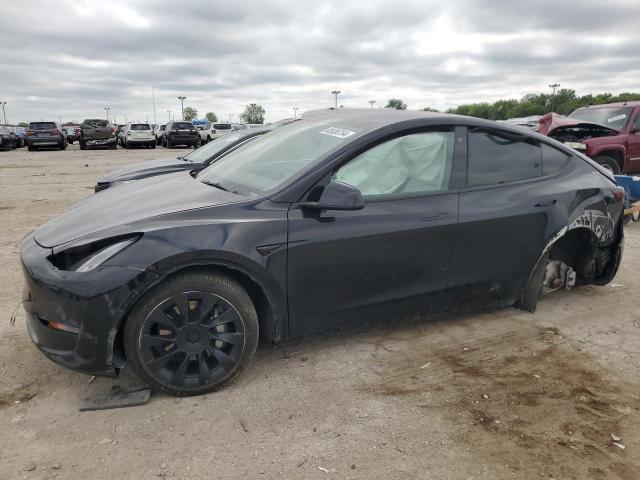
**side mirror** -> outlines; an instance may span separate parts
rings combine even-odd
[[[305,202],[298,204],[302,208],[316,210],[359,210],[365,207],[365,203],[362,194],[358,189],[350,185],[336,181],[332,181],[326,186],[317,202]]]

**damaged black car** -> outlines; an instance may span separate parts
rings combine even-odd
[[[512,305],[533,312],[542,293],[588,284],[603,285],[612,280],[620,264],[623,246],[622,216],[624,192],[607,172],[585,156],[543,135],[484,120],[436,113],[344,109],[308,114],[304,119],[257,138],[198,173],[184,171],[143,179],[95,194],[26,236],[20,245],[25,281],[23,301],[31,339],[47,357],[67,367],[93,374],[114,375],[127,364],[154,388],[181,396],[205,393],[224,385],[248,365],[259,341],[276,341],[368,322],[383,322],[450,309]]]

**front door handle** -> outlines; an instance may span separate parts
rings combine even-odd
[[[554,199],[549,201],[535,204],[534,207],[539,208],[551,206],[556,204],[558,200]]]
[[[419,220],[424,221],[432,221],[444,218],[448,215],[446,214],[448,213],[444,212],[436,215],[425,217],[423,217]]]

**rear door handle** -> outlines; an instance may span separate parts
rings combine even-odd
[[[555,205],[557,202],[556,198],[552,200],[535,204],[534,207],[538,208],[550,206]]]
[[[444,218],[448,215],[446,214],[448,213],[444,212],[436,215],[425,217],[423,217],[419,220],[424,221],[432,221]]]

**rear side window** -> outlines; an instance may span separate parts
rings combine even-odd
[[[468,133],[468,177],[467,182],[468,186],[486,186],[502,184],[516,181],[537,178],[542,175],[542,153],[539,145],[501,136],[496,132],[481,131]]]
[[[542,143],[542,156],[543,168],[542,172],[544,176],[554,174],[560,171],[566,167],[572,158],[570,154]]]
[[[53,122],[34,122],[29,124],[29,129],[34,130],[52,130],[57,128],[56,124]]]
[[[232,128],[230,124],[214,124],[213,127],[215,129],[225,130],[229,130]]]
[[[150,126],[147,124],[132,124],[130,128],[132,130],[137,130],[135,131],[144,130],[151,130]]]

